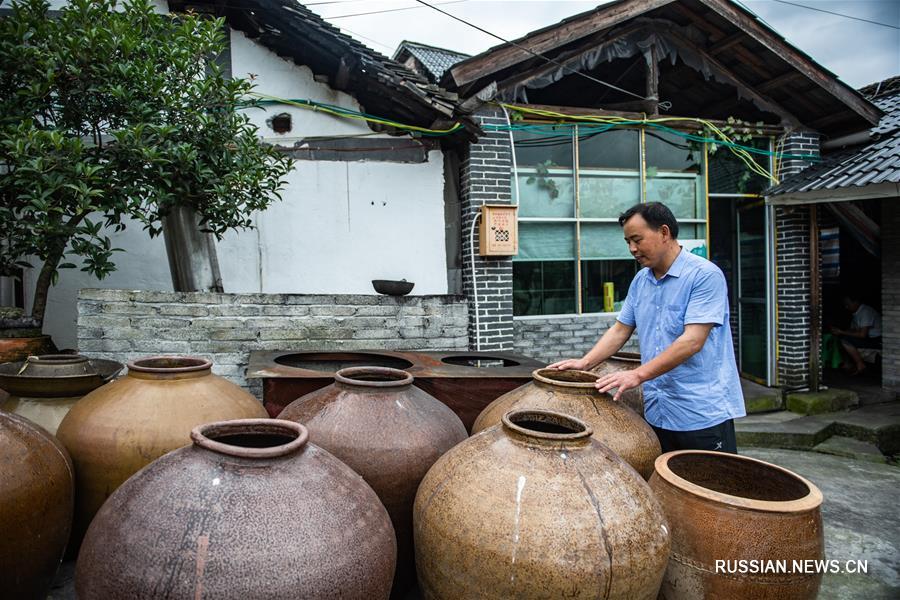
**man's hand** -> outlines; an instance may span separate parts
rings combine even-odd
[[[596,380],[595,386],[600,393],[607,393],[612,389],[617,388],[613,400],[618,401],[624,391],[638,387],[643,383],[642,379],[635,369],[608,374]]]
[[[548,365],[547,369],[568,370],[587,370],[589,366],[583,358],[581,359],[567,359]]]

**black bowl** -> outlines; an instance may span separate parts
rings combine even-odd
[[[372,280],[372,284],[376,292],[387,295],[396,296],[402,296],[410,293],[414,286],[413,282],[389,280]]]

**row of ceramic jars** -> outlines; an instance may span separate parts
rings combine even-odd
[[[420,488],[419,481],[437,457],[466,436],[460,422],[444,405],[410,385],[413,379],[403,371],[358,369],[341,373],[334,385],[297,401],[281,415],[308,423],[314,441],[328,448],[364,476],[387,507],[398,533],[401,557],[397,583],[407,583],[411,575],[411,502],[419,486],[415,515],[420,579],[428,597],[482,596],[496,588],[495,598],[535,591],[530,597],[551,597],[584,587],[589,598],[600,580],[612,597],[655,596],[668,554],[665,520],[643,481],[611,451],[591,438],[591,426],[575,418],[533,410],[510,413],[502,424],[455,447],[433,467]],[[79,594],[85,597],[114,597],[125,588],[108,585],[125,579],[136,590],[153,582],[168,581],[167,595],[183,585],[226,585],[222,590],[238,589],[225,565],[241,566],[235,556],[251,556],[241,539],[259,540],[278,540],[252,516],[241,522],[241,490],[250,472],[262,475],[254,494],[273,476],[272,498],[291,498],[290,492],[279,488],[276,477],[300,456],[328,455],[302,440],[305,432],[271,420],[264,426],[254,423],[215,425],[193,432],[194,446],[173,453],[144,471],[106,503],[90,533],[79,563]],[[586,406],[611,445],[615,428],[628,429],[634,425],[612,408],[613,421],[596,419],[615,403],[586,393],[595,375],[553,372],[536,373],[533,389],[542,400],[558,395],[556,407],[574,412]],[[361,501],[353,509],[369,515],[370,543],[351,546],[366,555],[343,565],[370,565],[370,592],[393,571],[390,524],[384,527],[384,509],[358,490],[342,497]],[[134,374],[152,381],[182,382],[210,375],[200,364],[175,364],[172,359],[150,359],[156,363],[134,365]],[[286,504],[308,508],[312,522],[347,527],[335,499],[311,509],[307,497]],[[226,526],[218,516],[205,509],[212,498],[226,506],[225,498],[235,500],[228,512],[239,520]],[[479,422],[503,405],[529,405],[528,394],[516,393],[488,408]],[[162,532],[151,543],[134,536],[141,531],[169,531],[176,547],[166,549]],[[183,388],[156,408],[166,412],[191,395]],[[147,564],[136,582],[118,571],[134,564]],[[183,578],[171,578],[172,557],[180,552],[183,574]],[[299,534],[327,541],[328,526]],[[644,577],[629,576],[627,585],[618,579],[639,563]],[[283,466],[270,474],[263,462],[276,460]],[[511,589],[490,579],[511,575]],[[199,563],[210,566],[192,579],[188,576]],[[590,561],[606,550],[609,564]],[[278,565],[285,560],[281,552],[266,563]],[[225,530],[242,533],[226,544]],[[237,465],[230,477],[213,476],[229,472],[228,466]],[[347,579],[365,581],[365,572]],[[628,454],[630,445],[622,443],[619,451]],[[135,413],[153,421],[158,415]],[[274,505],[268,515],[283,514]],[[357,487],[371,491],[356,477]],[[374,397],[360,392],[374,388]],[[486,554],[471,551],[477,544]],[[549,570],[561,575],[546,579]],[[161,484],[172,481],[172,491]],[[440,482],[432,491],[429,481]]]

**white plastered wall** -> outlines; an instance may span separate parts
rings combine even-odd
[[[369,161],[295,161],[280,202],[273,203],[266,211],[253,216],[257,229],[230,233],[217,245],[225,292],[373,294],[371,279],[405,279],[415,282],[414,295],[447,294],[445,235],[443,200],[444,175],[441,151],[431,151],[426,163],[415,164]],[[114,257],[118,270],[101,282],[80,271],[62,270],[58,284],[51,289],[43,331],[52,335],[60,348],[75,347],[76,300],[78,289],[86,287],[162,290],[173,289],[162,237],[151,240],[139,226],[131,226],[123,232],[111,234],[113,245],[125,250]],[[239,78],[253,74],[257,92],[282,98],[305,98],[361,111],[355,99],[314,80],[311,70],[281,58],[237,32],[231,32],[232,75]],[[265,111],[252,110],[249,115],[267,141],[289,146],[307,136],[372,134],[363,122],[335,118],[316,111],[281,105],[268,105]],[[274,133],[265,122],[275,113],[291,113],[293,131],[283,136]],[[36,269],[25,273],[26,307],[30,309]]]

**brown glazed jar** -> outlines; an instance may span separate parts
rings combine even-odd
[[[599,377],[613,373],[638,368],[641,364],[641,355],[638,353],[626,352],[618,352],[590,370]],[[643,392],[642,385],[622,393],[620,400],[639,415],[644,416]]]
[[[79,600],[216,598],[222,600],[310,598],[387,599],[394,571],[396,546],[389,516],[370,487],[358,475],[331,454],[310,443],[306,429],[297,423],[266,418],[217,422],[196,427],[190,434],[193,444],[164,455],[124,483],[101,508],[86,535],[76,567],[76,590]]]
[[[502,424],[486,430],[457,445],[436,462],[419,486],[413,514],[418,576],[423,598],[455,600],[463,598],[517,599],[656,599],[669,554],[669,536],[665,516],[646,482],[617,455],[591,437],[591,426],[578,419],[554,412],[527,409],[512,411],[502,417]]]
[[[454,446],[468,437],[465,427],[453,411],[428,393],[412,385],[414,377],[405,371],[382,367],[357,367],[340,370],[335,375],[335,383],[302,397],[288,405],[277,418],[300,422],[306,426],[314,443],[332,453],[364,478],[378,495],[390,515],[397,536],[398,556],[394,595],[401,595],[415,580],[415,565],[412,530],[412,509],[419,483],[437,459]]]
[[[660,444],[651,427],[637,414],[623,404],[613,401],[611,395],[599,393],[594,386],[598,376],[592,372],[572,370],[539,369],[533,372],[533,381],[501,396],[485,408],[473,425],[473,434],[499,423],[503,414],[509,410],[530,408],[554,411],[574,416],[587,422],[593,430],[595,439],[608,446],[647,479],[652,475],[654,461],[661,453]]]
[[[114,378],[123,368],[122,364],[111,360],[89,359],[83,356],[70,354],[56,354],[50,355],[30,356],[24,361],[0,364],[0,387],[11,395],[0,401],[0,408],[25,417],[55,435],[62,420],[74,404],[86,394]]]
[[[819,489],[809,481],[781,467],[748,457],[715,452],[689,450],[666,453],[657,459],[650,485],[667,514],[672,534],[672,552],[660,597],[672,600],[697,600],[709,598],[739,598],[751,600],[816,599],[822,574],[790,572],[794,560],[824,559],[824,543],[820,508],[823,498]],[[770,561],[786,560],[788,573],[748,573],[739,561]],[[723,567],[717,572],[717,564]]]
[[[43,600],[49,590],[65,549],[72,521],[73,505],[73,466],[68,454],[62,445],[51,435],[25,418],[0,410],[0,590],[0,594],[7,598],[38,599]]]
[[[141,359],[128,363],[127,375],[97,389],[85,396],[72,407],[60,425],[57,434],[72,456],[76,474],[75,515],[72,538],[74,547],[79,543],[93,516],[111,493],[134,473],[165,453],[190,443],[190,431],[198,425],[219,420],[267,417],[260,402],[238,386],[221,377],[212,374],[210,361],[201,358],[172,356]]]

